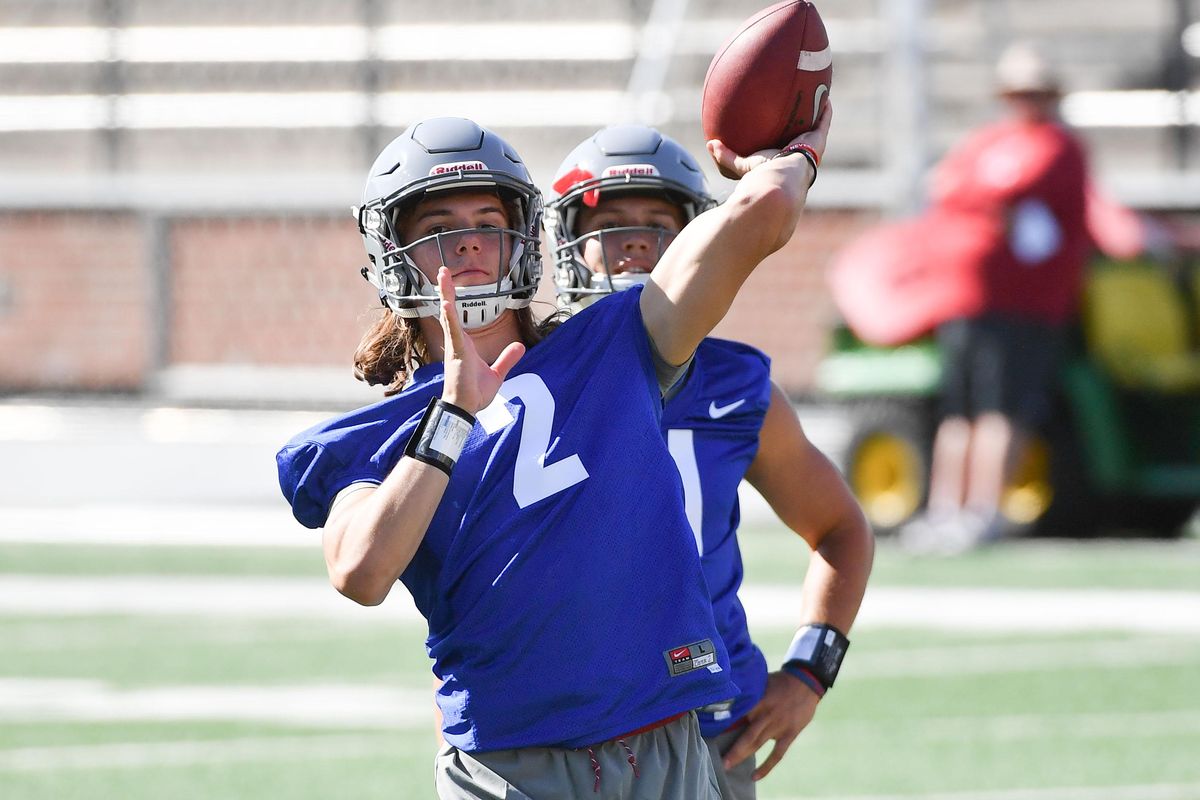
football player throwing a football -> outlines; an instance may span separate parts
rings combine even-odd
[[[651,280],[554,327],[535,324],[528,308],[540,274],[541,197],[516,151],[497,135],[464,118],[436,118],[414,124],[385,148],[371,168],[357,220],[371,264],[364,269],[387,308],[357,349],[355,370],[368,382],[385,385],[390,396],[375,405],[335,417],[297,435],[277,455],[281,487],[297,520],[321,528],[329,579],[340,592],[363,605],[377,605],[401,581],[426,619],[444,741],[434,774],[441,798],[556,797],[716,799],[716,777],[693,710],[738,695],[730,660],[715,624],[678,477],[660,427],[661,404],[755,266],[787,241],[804,206],[813,171],[807,158],[767,159],[771,152],[732,162],[741,177],[731,202],[701,214],[668,245]],[[828,121],[801,141],[817,152],[824,149]]]
[[[662,420],[663,435],[682,479],[686,510],[711,596],[716,624],[727,648],[739,695],[699,709],[700,727],[713,756],[724,800],[754,798],[756,780],[768,774],[813,716],[821,696],[831,687],[847,643],[846,636],[861,604],[872,562],[873,537],[854,499],[833,465],[809,442],[785,394],[770,380],[768,356],[748,345],[708,337],[699,344],[688,372],[668,396]],[[660,263],[689,225],[715,204],[698,164],[682,146],[652,128],[627,124],[603,129],[572,150],[559,168],[547,208],[547,226],[554,249],[556,282],[563,302],[576,310],[608,303],[611,294],[658,279]],[[802,626],[783,666],[770,673],[761,650],[752,642],[738,593],[743,574],[737,535],[739,520],[738,487],[744,477],[758,490],[778,515],[812,550],[796,621]],[[754,752],[771,739],[775,747],[756,770]],[[725,169],[734,172],[734,164],[720,148],[713,155],[726,155]]]

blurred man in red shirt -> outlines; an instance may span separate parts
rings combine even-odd
[[[1006,522],[999,512],[1002,492],[1024,452],[1030,434],[1049,414],[1054,381],[1065,345],[1067,324],[1077,312],[1084,268],[1091,246],[1087,225],[1087,159],[1080,142],[1057,118],[1061,82],[1047,59],[1027,44],[1016,44],[1006,51],[997,68],[998,90],[1006,110],[1005,118],[976,132],[943,160],[934,174],[932,215],[945,230],[972,231],[974,243],[965,278],[970,297],[965,313],[940,325],[937,333],[944,355],[943,418],[936,433],[927,513],[902,530],[902,541],[916,549],[961,549],[1006,534]]]

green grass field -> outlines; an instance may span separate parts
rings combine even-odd
[[[429,673],[421,625],[409,615],[337,606],[316,549],[11,545],[0,546],[0,799],[89,798],[432,798],[433,740]],[[1111,628],[1093,625],[1074,630],[977,630],[920,624],[859,626],[842,678],[780,767],[759,786],[762,798],[953,798],[957,800],[1153,800],[1200,797],[1200,625],[1131,627],[1116,618]],[[1200,542],[1174,543],[1018,543],[948,560],[915,560],[881,546],[873,586],[882,587],[1102,590],[1130,598],[1150,590],[1200,597]],[[803,547],[781,530],[763,529],[743,533],[750,588],[794,583],[804,568]],[[263,612],[261,599],[283,589],[330,602],[333,612]],[[175,595],[211,581],[229,602],[219,608],[173,607]],[[790,625],[756,627],[756,637],[774,663],[790,640]],[[163,600],[123,611],[116,597],[126,585]],[[408,605],[402,588],[388,603]]]

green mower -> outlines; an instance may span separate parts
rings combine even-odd
[[[1191,261],[1168,268],[1150,263],[1105,261],[1094,264],[1087,279],[1076,346],[1063,368],[1055,413],[1037,436],[1004,495],[1001,511],[1010,521],[1035,535],[1085,537],[1107,532],[1139,532],[1162,538],[1179,536],[1200,505],[1200,272]],[[852,431],[839,465],[878,534],[889,534],[920,511],[927,496],[932,438],[936,427],[941,363],[938,346],[931,337],[895,347],[870,347],[843,325],[834,331],[831,351],[819,366],[816,385],[823,397],[849,409]]]

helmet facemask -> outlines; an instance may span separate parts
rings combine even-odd
[[[418,268],[416,254],[422,251],[422,260],[444,265],[464,236],[495,237],[495,280],[480,285],[456,287],[456,306],[465,329],[487,326],[506,310],[528,307],[536,290],[541,271],[538,230],[541,214],[540,195],[503,173],[473,172],[468,179],[422,189],[411,184],[393,195],[367,204],[357,210],[358,221],[374,266],[363,273],[378,290],[382,301],[397,315],[409,318],[438,316],[441,303],[435,283]],[[494,191],[503,203],[509,218],[509,228],[483,227],[437,232],[403,245],[399,222],[428,191],[467,190]]]
[[[617,250],[631,236],[645,236],[655,244],[649,258],[652,270],[678,233],[660,227],[640,226],[621,226],[590,231],[554,246],[556,280],[562,301],[582,309],[603,296],[646,283],[651,271],[617,271],[617,265],[610,263],[609,252]],[[600,271],[594,271],[586,261],[585,250],[592,240],[600,255]],[[578,210],[573,208],[567,212],[568,218],[577,218]],[[572,223],[563,226],[568,231],[575,229]]]
[[[647,196],[665,200],[681,210],[685,225],[711,205],[706,199],[696,198],[683,187],[675,187],[663,179],[640,180],[624,177],[587,180],[577,184],[570,191],[549,205],[547,212],[548,225],[555,235],[554,249],[555,277],[561,303],[581,310],[605,295],[646,283],[650,271],[616,272],[616,265],[609,262],[610,242],[619,242],[632,235],[645,235],[655,244],[650,269],[659,262],[670,244],[678,234],[662,227],[638,226],[610,227],[578,233],[578,221],[582,206],[598,206],[602,193],[606,198],[614,194]],[[600,271],[593,271],[585,259],[585,249],[593,239],[600,252]]]

